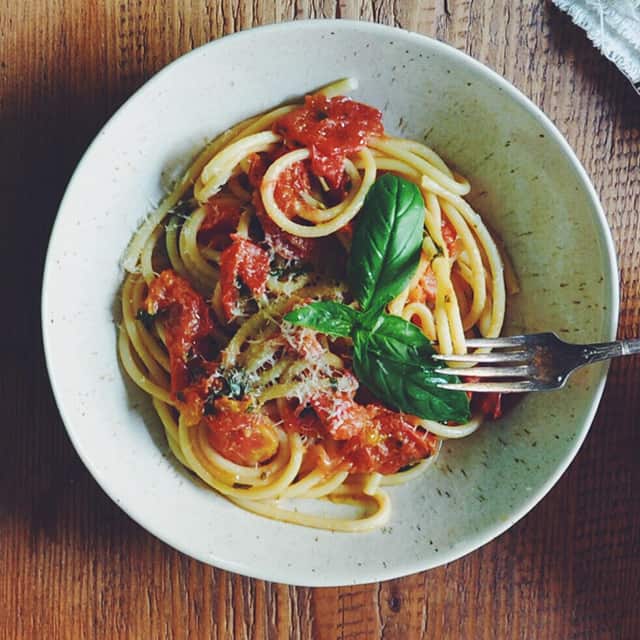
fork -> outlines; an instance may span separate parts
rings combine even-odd
[[[510,393],[551,390],[562,388],[575,370],[585,365],[617,357],[640,353],[640,339],[630,339],[604,343],[579,345],[565,342],[554,333],[548,332],[534,334],[495,338],[470,339],[465,343],[471,348],[492,348],[500,351],[485,353],[478,352],[462,355],[448,355],[434,354],[434,358],[447,364],[480,365],[464,368],[446,366],[436,369],[437,373],[482,378],[504,378],[500,380],[438,384],[442,388],[465,391]]]

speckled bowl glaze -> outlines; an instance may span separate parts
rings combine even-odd
[[[452,561],[493,539],[529,511],[549,490],[568,466],[586,435],[603,389],[607,369],[598,365],[579,372],[564,391],[527,396],[499,422],[488,424],[468,439],[446,443],[436,466],[413,483],[392,489],[393,513],[387,528],[368,534],[330,533],[267,520],[241,510],[194,480],[169,454],[160,425],[147,398],[124,378],[116,356],[117,301],[122,275],[119,260],[139,221],[161,197],[168,182],[204,142],[234,123],[342,76],[355,76],[361,84],[354,97],[383,109],[387,130],[427,142],[473,182],[472,203],[503,238],[521,280],[522,293],[508,302],[508,333],[552,330],[573,341],[611,340],[617,323],[617,272],[610,234],[592,185],[570,148],[548,119],[516,89],[481,64],[446,45],[421,36],[373,24],[338,21],[310,21],[264,27],[215,41],[182,57],[155,76],[116,113],[87,151],[67,188],[51,239],[44,277],[42,319],[48,368],[59,409],[77,452],[104,490],[137,522],[170,545],[206,563],[250,576],[300,585],[336,585],[362,583],[401,576]]]

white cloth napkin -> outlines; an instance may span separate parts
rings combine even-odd
[[[570,15],[575,24],[583,28],[596,47],[620,69],[631,81],[640,95],[640,0],[552,0],[559,8]]]

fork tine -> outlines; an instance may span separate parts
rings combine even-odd
[[[523,349],[518,351],[482,353],[473,353],[461,355],[449,354],[451,355],[434,354],[432,357],[437,360],[452,362],[477,363],[519,362],[523,362],[529,360],[533,354],[529,351]]]
[[[467,374],[476,377],[490,377],[494,378],[517,377],[525,377],[533,375],[536,373],[535,367],[528,365],[505,367],[476,367],[462,370],[458,368],[437,368],[436,372],[441,374],[456,375],[463,375]]]
[[[473,348],[481,347],[498,348],[505,348],[521,346],[529,343],[530,339],[524,335],[520,335],[516,336],[491,338],[478,338],[468,339],[465,341],[467,346]]]
[[[459,391],[484,392],[515,393],[542,390],[547,390],[556,387],[547,383],[530,380],[524,381],[483,382],[471,383],[443,383],[436,385],[440,388]]]

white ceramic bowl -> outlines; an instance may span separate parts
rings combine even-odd
[[[364,534],[331,533],[270,521],[243,511],[195,481],[169,454],[161,428],[146,398],[123,377],[116,355],[117,298],[122,276],[119,260],[139,221],[161,197],[168,178],[177,174],[203,142],[240,120],[342,76],[355,76],[361,84],[354,97],[383,109],[387,130],[429,143],[473,182],[472,203],[504,238],[520,278],[523,293],[509,301],[507,329],[510,333],[552,330],[576,342],[612,339],[617,322],[617,273],[611,237],[592,185],[570,148],[548,119],[512,86],[481,64],[442,43],[411,33],[372,24],[341,21],[309,21],[263,27],[218,40],[187,54],[156,75],[115,114],[86,152],[69,185],[52,234],[44,278],[42,320],[47,363],[58,406],[77,452],[104,490],[137,522],[172,546],[204,562],[249,576],[302,585],[338,585],[387,579],[434,567],[462,556],[500,534],[531,509],[562,475],[585,437],[603,389],[606,369],[597,365],[575,375],[566,391],[528,396],[500,422],[487,424],[470,438],[446,444],[436,468],[414,482],[392,490],[393,516],[385,530]]]

